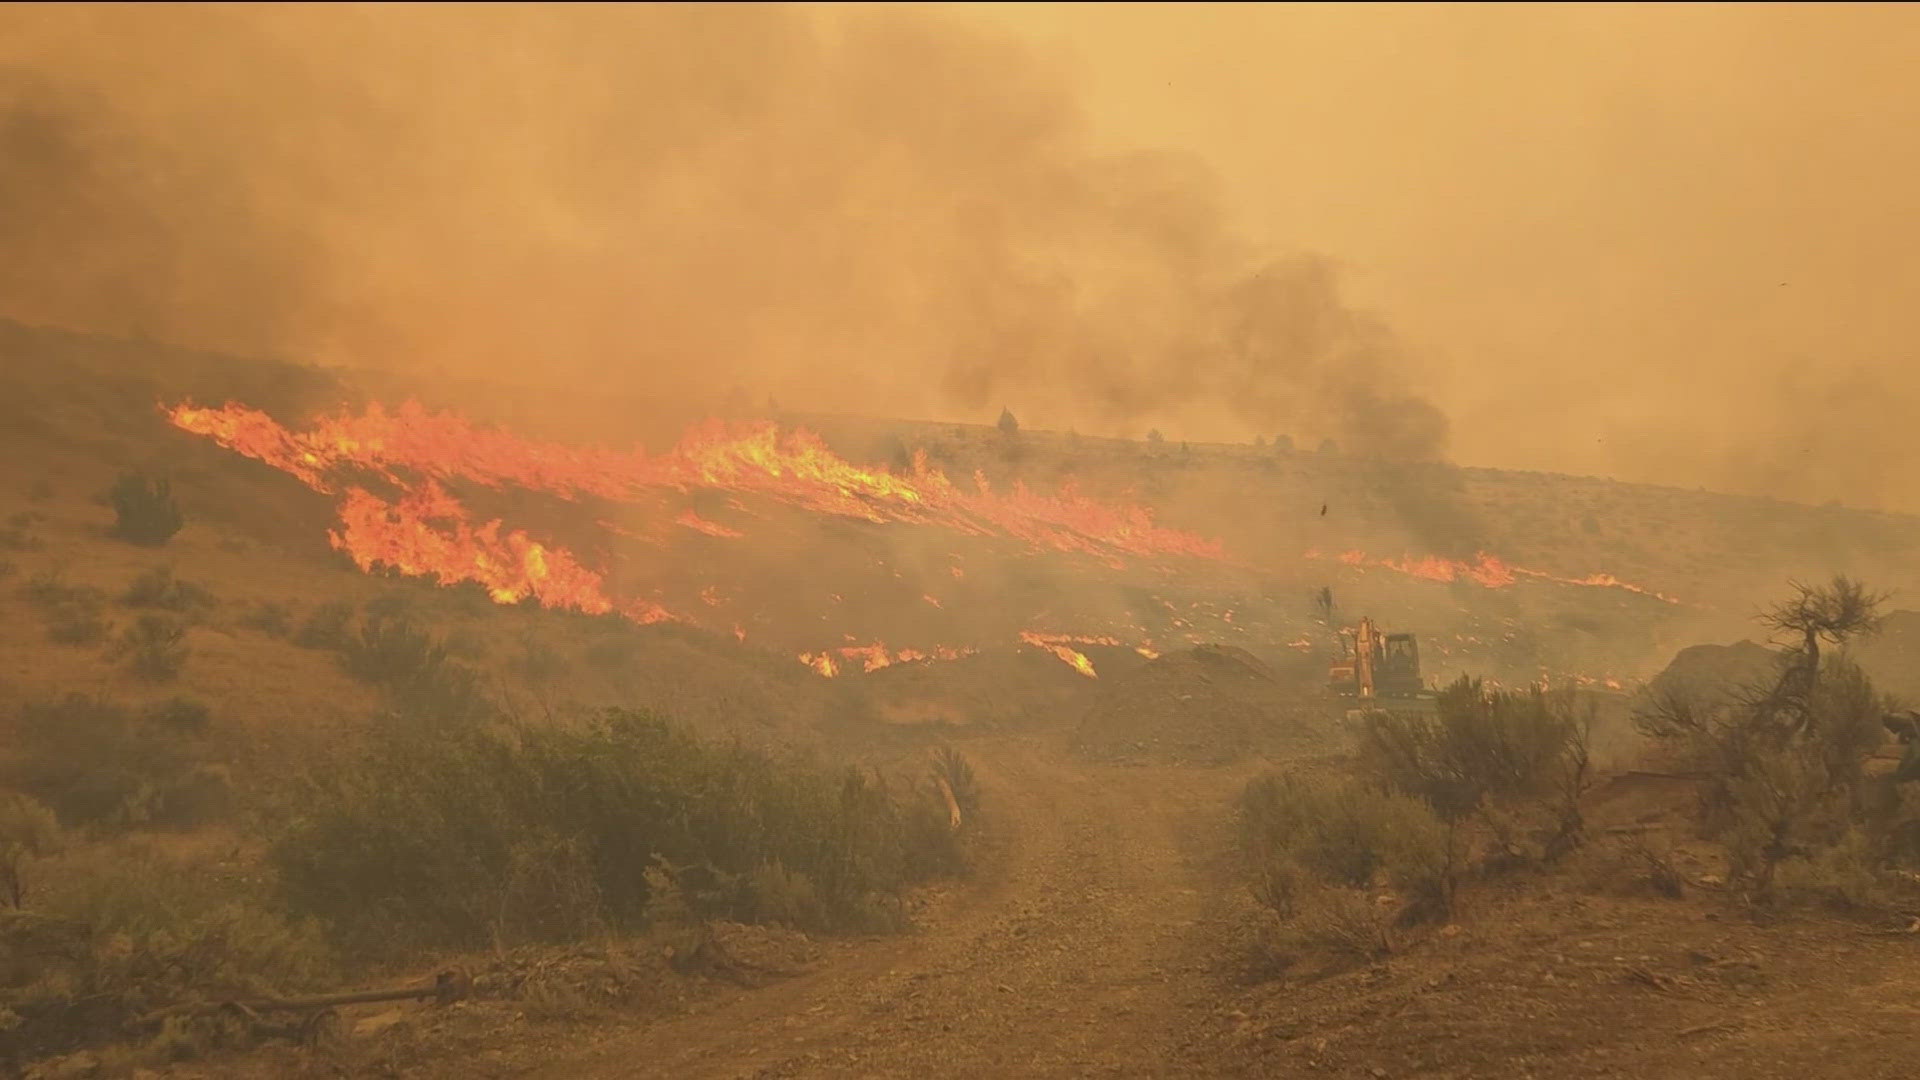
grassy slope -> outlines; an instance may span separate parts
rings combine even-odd
[[[427,623],[468,640],[520,710],[599,701],[647,702],[709,729],[799,735],[870,708],[852,683],[824,684],[782,657],[685,631],[628,629],[593,620],[492,605],[425,585],[366,578],[325,548],[329,504],[270,471],[168,430],[152,408],[159,398],[242,399],[287,416],[352,399],[351,391],[316,372],[0,324],[0,524],[23,512],[30,550],[0,551],[11,570],[0,582],[0,726],[9,723],[19,703],[80,689],[134,701],[179,693],[206,699],[242,754],[241,785],[270,785],[281,770],[342,739],[379,710],[378,693],[344,674],[332,657],[247,628],[243,617],[260,602],[286,603],[299,616],[323,600],[366,601],[398,589]],[[1050,484],[1071,474],[1095,491],[1131,491],[1164,507],[1167,520],[1224,535],[1231,550],[1288,552],[1345,543],[1385,552],[1423,550],[1405,518],[1456,528],[1516,562],[1571,575],[1602,571],[1679,592],[1711,592],[1732,627],[1785,576],[1842,568],[1910,589],[1920,547],[1920,520],[1565,476],[1434,467],[1395,474],[1357,460],[1221,446],[1165,447],[1028,432],[1013,448],[990,428],[819,418],[823,430],[851,458],[884,461],[900,446],[921,447],[949,471]],[[1589,970],[1578,953],[1547,956],[1529,932],[1550,924],[1570,940],[1555,947],[1624,956],[1650,939],[1633,908],[1607,906],[1598,920],[1548,907],[1586,902],[1545,897],[1540,917],[1467,927],[1462,937],[1404,965],[1391,983],[1320,984],[1321,1015],[1248,995],[1258,1039],[1237,1027],[1221,1036],[1254,1072],[1294,1060],[1290,1029],[1361,1031],[1378,1011],[1429,991],[1423,980],[1456,978],[1467,995],[1581,1015],[1595,980],[1623,980],[1618,966]],[[137,573],[161,562],[211,590],[217,602],[189,632],[192,655],[177,685],[155,687],[135,681],[101,649],[48,643],[39,607],[15,595],[22,580],[57,568],[69,582],[117,596]],[[172,469],[190,524],[161,552],[133,548],[104,536],[112,514],[93,499],[121,468],[154,461]],[[1525,1052],[1500,1040],[1534,1029],[1462,1008],[1429,1025],[1403,1024],[1405,1043],[1315,1044],[1312,1057],[1342,1067],[1420,1068],[1425,1042],[1485,1030],[1485,1054]],[[883,673],[901,693],[880,709],[951,718],[959,693],[931,669]],[[1702,949],[1779,949],[1781,982],[1798,980],[1832,942],[1750,941],[1745,930],[1702,936]],[[1603,1015],[1608,1023],[1639,1027],[1668,1004],[1665,992],[1619,983],[1634,999]],[[1671,1017],[1675,1030],[1694,1031],[1728,1010],[1740,1009],[1731,989]],[[562,654],[566,671],[543,680],[516,665],[531,639]],[[1686,973],[1685,937],[1676,935],[1648,968]],[[1583,1026],[1542,1036],[1576,1043],[1590,1034]],[[1658,908],[1676,918],[1700,918],[1696,908]],[[110,601],[110,617],[124,625],[133,613]],[[1505,958],[1536,954],[1538,962],[1514,969]],[[1063,676],[1059,701],[1081,686]]]
[[[1418,624],[1418,604],[1473,611],[1510,626],[1540,628],[1542,663],[1566,663],[1576,652],[1636,654],[1663,661],[1679,643],[1751,633],[1747,615],[1789,576],[1848,570],[1898,589],[1920,584],[1920,519],[1574,477],[1440,466],[1392,467],[1355,458],[1222,445],[1155,445],[1033,431],[1011,440],[986,427],[806,416],[850,459],[886,462],[917,448],[950,473],[1051,486],[1070,478],[1094,493],[1134,496],[1158,507],[1163,521],[1222,537],[1231,556],[1276,565],[1282,594],[1333,579],[1329,568],[1293,558],[1308,547],[1332,552],[1358,546],[1379,554],[1493,551],[1515,563],[1573,576],[1604,571],[1700,602],[1682,611],[1655,611],[1618,593],[1572,589],[1573,596],[1468,588],[1386,591],[1398,575],[1378,574],[1341,585],[1359,603]],[[195,657],[181,685],[233,714],[276,720],[295,714],[323,721],[365,714],[366,694],[331,669],[326,658],[236,627],[239,616],[258,601],[286,602],[300,614],[323,598],[359,602],[397,585],[358,576],[324,545],[331,505],[278,474],[169,429],[154,406],[160,399],[243,400],[290,418],[352,402],[360,395],[324,371],[0,323],[0,453],[10,465],[0,483],[0,520],[22,511],[47,517],[30,528],[42,550],[0,553],[19,579],[56,567],[72,580],[117,594],[139,569],[164,561],[210,588],[221,604],[192,634]],[[645,695],[698,719],[749,725],[857,711],[846,690],[827,690],[777,658],[694,633],[638,631],[623,645],[589,620],[476,605],[412,582],[404,587],[442,630],[467,630],[525,708],[545,708],[552,695],[517,678],[512,662],[532,639],[565,655],[567,698],[608,701]],[[121,677],[96,653],[44,644],[36,618],[7,588],[0,693],[13,701],[74,686],[113,688]],[[121,467],[152,462],[169,468],[191,524],[163,553],[145,552],[104,538],[109,512],[92,501]],[[455,386],[449,392],[488,415],[508,396]],[[404,394],[409,384],[388,379],[382,396]],[[619,414],[601,401],[594,416]]]

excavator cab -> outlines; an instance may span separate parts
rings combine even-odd
[[[1424,689],[1420,669],[1417,644],[1414,635],[1409,632],[1385,635],[1379,661],[1376,667],[1376,692],[1383,696],[1415,696]]]
[[[1357,626],[1340,632],[1345,655],[1329,669],[1329,690],[1342,697],[1358,699],[1382,708],[1389,702],[1419,702],[1431,697],[1422,679],[1416,636],[1410,633],[1380,634],[1369,618],[1362,618]]]

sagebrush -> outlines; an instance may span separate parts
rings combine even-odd
[[[108,493],[108,500],[117,517],[111,534],[128,542],[148,546],[159,546],[171,539],[184,526],[184,516],[172,491],[170,480],[164,476],[130,470],[121,475]]]
[[[1581,712],[1571,692],[1536,688],[1513,692],[1487,686],[1484,681],[1463,676],[1439,693],[1434,714],[1371,712],[1361,721],[1357,756],[1362,770],[1390,788],[1424,800],[1443,819],[1457,822],[1472,818],[1490,829],[1505,855],[1557,856],[1579,842],[1585,832],[1579,801],[1590,780],[1589,717]]]
[[[1760,617],[1779,638],[1772,675],[1755,685],[1724,687],[1708,696],[1668,692],[1649,697],[1635,715],[1642,731],[1666,744],[1707,777],[1702,824],[1727,847],[1730,878],[1762,901],[1789,895],[1818,896],[1855,906],[1909,892],[1909,871],[1920,863],[1920,797],[1905,774],[1871,775],[1865,763],[1885,742],[1898,708],[1844,652],[1850,643],[1876,631],[1884,596],[1849,578],[1839,575],[1824,585],[1794,584],[1792,595]]]
[[[613,710],[575,728],[465,729],[433,736],[391,732],[373,753],[320,778],[303,811],[274,845],[272,857],[294,907],[323,918],[354,947],[391,953],[426,947],[468,948],[518,939],[565,939],[601,928],[645,925],[657,896],[649,878],[669,880],[688,910],[703,918],[792,922],[815,930],[898,926],[902,888],[959,867],[959,843],[933,799],[872,775],[737,745],[707,743],[646,714]]]
[[[1316,778],[1290,774],[1268,774],[1251,781],[1242,793],[1239,810],[1242,843],[1250,862],[1255,897],[1299,935],[1352,952],[1362,938],[1387,948],[1392,926],[1446,918],[1453,908],[1458,873],[1454,831],[1420,800],[1353,779]],[[1341,917],[1365,910],[1365,933],[1350,933],[1358,923]]]

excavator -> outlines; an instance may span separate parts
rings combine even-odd
[[[1416,637],[1410,633],[1382,634],[1369,617],[1362,617],[1357,626],[1339,631],[1344,648],[1344,657],[1329,668],[1329,689],[1338,696],[1355,701],[1357,710],[1378,709],[1424,711],[1429,708],[1434,697],[1422,681]]]

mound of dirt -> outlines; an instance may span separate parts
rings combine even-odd
[[[1302,697],[1252,654],[1234,646],[1204,645],[1160,657],[1112,681],[1101,690],[1081,721],[1072,741],[1075,752],[1091,760],[1142,761],[1184,764],[1222,764],[1242,757],[1258,742],[1301,720]]]
[[[1658,676],[1648,684],[1651,692],[1676,691],[1686,695],[1710,699],[1768,683],[1777,671],[1774,651],[1750,640],[1728,645],[1700,644],[1681,650]],[[1889,614],[1878,632],[1850,646],[1849,655],[1874,681],[1877,688],[1910,702],[1920,701],[1920,612],[1901,610]]]
[[[1731,645],[1701,644],[1682,649],[1648,685],[1649,691],[1657,695],[1675,694],[1694,700],[1720,700],[1747,688],[1763,685],[1776,670],[1775,652],[1752,641],[1744,640]]]

